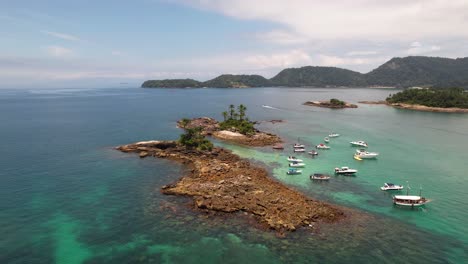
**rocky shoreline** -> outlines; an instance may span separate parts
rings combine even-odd
[[[183,128],[183,127],[188,128],[202,127],[202,134],[207,136],[211,136],[218,139],[246,146],[261,147],[269,146],[283,142],[279,136],[269,133],[256,130],[254,134],[249,136],[239,133],[235,131],[221,130],[218,121],[212,118],[206,117],[202,117],[189,120],[186,124],[182,125],[182,120],[178,120],[178,127]],[[271,123],[278,123],[283,122],[282,120],[272,120]]]
[[[357,108],[358,106],[354,104],[348,103],[346,102],[342,105],[331,104],[330,101],[308,101],[302,104],[304,104],[304,105],[321,107],[334,109],[353,108]]]
[[[180,195],[192,197],[197,208],[227,213],[233,213],[242,211],[254,215],[258,222],[267,228],[280,232],[293,231],[301,227],[316,227],[316,224],[323,222],[330,223],[336,222],[346,217],[344,210],[336,206],[311,199],[299,192],[285,186],[269,177],[265,169],[254,165],[227,150],[220,148],[215,148],[211,151],[190,150],[174,141],[146,141],[117,147],[119,151],[137,153],[141,158],[148,157],[166,158],[181,162],[189,167],[189,174],[174,183],[162,187],[161,191],[165,194],[172,195]]]
[[[468,109],[460,108],[450,108],[432,107],[421,105],[414,104],[396,103],[389,103],[385,101],[359,101],[359,103],[366,104],[381,104],[386,105],[400,109],[406,109],[420,111],[431,112],[452,113],[468,113]]]

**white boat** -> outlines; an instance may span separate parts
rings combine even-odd
[[[303,160],[301,159],[299,159],[293,156],[290,156],[286,159],[290,162],[303,162]]]
[[[368,144],[364,141],[354,141],[350,142],[351,145],[356,146],[364,147],[368,147]]]
[[[349,167],[343,167],[339,168],[335,168],[334,172],[336,173],[334,174],[338,174],[349,175],[357,173],[358,171],[354,169],[350,169]]]
[[[313,180],[329,180],[330,178],[330,176],[325,174],[317,173],[313,173],[315,174],[310,175],[310,179]]]
[[[295,168],[301,168],[305,166],[305,163],[299,162],[293,162],[289,163],[289,166]]]
[[[384,183],[384,186],[380,187],[380,189],[384,191],[391,190],[402,190],[404,187],[402,185],[398,185],[391,183]]]
[[[322,144],[317,145],[316,148],[319,149],[330,149],[330,147],[326,145],[321,143]]]
[[[301,174],[302,172],[302,170],[294,169],[295,168],[290,168],[287,172],[288,175],[294,175]]]
[[[305,149],[303,148],[296,148],[295,147],[294,152],[305,152]]]
[[[307,153],[314,156],[319,154],[318,153],[318,152],[314,150],[310,151]]]
[[[332,133],[327,136],[330,138],[338,137],[341,135],[336,133]]]
[[[305,145],[297,143],[295,143],[293,147],[294,148],[305,148]]]
[[[380,153],[374,152],[369,152],[364,149],[359,149],[357,150],[356,151],[356,156],[362,159],[372,159],[376,158],[379,154]]]
[[[408,184],[407,188],[407,192],[406,195],[397,195],[393,196],[393,202],[395,205],[413,207],[417,207],[422,206],[429,202],[430,200],[425,198],[421,196],[421,188],[418,196],[414,195],[409,195],[409,190],[410,188]]]
[[[330,139],[327,137],[325,137],[324,140],[326,143],[330,142]]]

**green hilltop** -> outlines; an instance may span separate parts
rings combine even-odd
[[[266,87],[365,87],[386,86],[404,88],[417,86],[422,87],[426,87],[447,88],[451,87],[468,88],[468,58],[459,58],[455,59],[435,57],[413,56],[401,58],[394,58],[368,73],[364,74],[346,69],[331,67],[309,66],[297,68],[288,68],[283,70],[271,79],[267,79],[259,75],[239,75],[225,74],[204,82],[200,82],[192,79],[182,79],[148,80],[143,83],[141,87],[150,88],[192,88],[204,87],[227,88]]]

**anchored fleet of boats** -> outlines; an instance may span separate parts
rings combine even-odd
[[[392,196],[393,202],[394,205],[411,207],[412,208],[422,206],[429,202],[430,200],[421,196],[421,190],[419,195],[409,195],[409,186],[407,186],[407,191],[406,195],[396,195]],[[368,148],[368,143],[362,140],[349,142],[353,146],[360,147],[362,148],[357,149],[353,156],[357,160],[361,161],[365,159],[375,159],[379,156],[379,152],[370,152],[363,148]],[[293,156],[289,156],[287,159],[290,167],[287,172],[288,175],[295,175],[302,174],[302,170],[297,168],[304,168],[306,165],[303,160]],[[358,171],[347,166],[343,166],[334,168],[334,175],[354,176]],[[380,189],[383,191],[400,191],[405,187],[401,185],[390,183],[385,183]],[[329,175],[321,173],[314,173],[309,176],[309,178],[314,181],[327,181],[331,178]],[[300,143],[298,138],[298,143],[293,144],[293,152],[306,152],[306,146]],[[323,139],[326,143],[330,143],[331,139],[341,136],[336,133],[331,133]],[[321,143],[316,145],[316,149],[323,150],[330,149],[330,146]],[[316,150],[312,150],[307,153],[315,157],[319,154]]]

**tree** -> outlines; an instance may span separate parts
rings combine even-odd
[[[230,117],[230,119],[233,119],[235,113],[235,109],[233,104],[232,103],[229,107]]]
[[[240,104],[238,107],[239,115],[239,119],[242,121],[244,119],[245,115],[245,113],[247,109],[243,104]]]
[[[187,118],[183,118],[179,123],[179,126],[184,129],[188,126],[187,125],[191,122],[191,120]]]
[[[213,148],[213,144],[202,135],[202,128],[200,127],[197,127],[193,128],[189,128],[185,129],[185,133],[180,135],[179,142],[180,144],[185,146],[190,149],[206,150],[210,150]]]
[[[222,112],[222,113],[224,121],[226,121],[228,116],[228,113],[229,112],[226,111]]]

